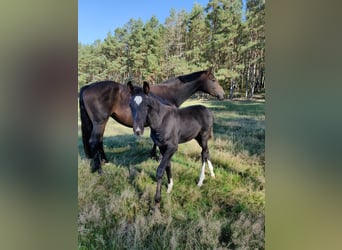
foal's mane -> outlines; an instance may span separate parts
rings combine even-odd
[[[167,80],[161,83],[167,83],[165,84],[172,82],[174,82],[176,78],[177,79],[183,83],[185,83],[193,81],[197,79],[205,72],[206,72],[204,69],[204,71],[200,71],[192,73],[185,75],[181,75]]]

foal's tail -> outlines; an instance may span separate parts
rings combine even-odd
[[[87,112],[86,108],[84,104],[83,95],[83,91],[89,86],[84,86],[80,89],[79,98],[79,105],[80,111],[81,125],[82,135],[83,145],[85,154],[88,158],[92,158],[91,153],[89,141],[93,127],[92,122]]]

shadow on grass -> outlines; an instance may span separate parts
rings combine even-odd
[[[150,152],[153,145],[151,139],[147,137],[138,137],[134,135],[129,135],[125,134],[127,135],[123,135],[104,137],[103,143],[104,147],[104,151],[110,163],[120,166],[127,167],[138,164],[150,159]],[[78,140],[78,149],[80,153],[81,158],[85,157],[83,149],[82,139],[79,135]]]
[[[234,146],[234,152],[235,154],[245,150],[247,150],[251,156],[255,154],[260,155],[264,154],[265,136],[265,130],[261,127],[257,125],[259,121],[252,119],[237,119],[223,118],[219,117],[221,118],[216,119],[213,127],[214,137],[219,137],[227,139],[233,142]]]
[[[264,114],[264,103],[257,102],[248,100],[244,101],[238,101],[227,100],[223,101],[206,101],[202,103],[207,104],[208,104],[209,108],[215,112],[232,112],[236,113],[240,115],[253,115],[255,116]]]
[[[263,157],[265,150],[265,134],[264,121],[259,117],[265,115],[265,103],[256,102],[251,100],[241,101],[234,101],[226,100],[224,101],[204,101],[203,103],[207,105],[214,113],[214,128],[213,126],[214,137],[219,137],[227,139],[234,143],[234,154],[238,153],[242,151],[248,151],[251,156],[255,154]]]

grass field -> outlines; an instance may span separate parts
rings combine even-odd
[[[171,195],[166,193],[167,180],[165,175],[162,190],[161,215],[156,217],[152,210],[156,185],[156,169],[159,163],[148,157],[153,144],[149,136],[149,129],[145,129],[143,138],[134,136],[131,128],[125,127],[110,119],[107,125],[104,138],[105,152],[111,162],[103,166],[104,175],[90,174],[89,160],[84,159],[79,120],[79,128],[78,205],[79,209],[78,222],[78,249],[264,249],[265,169],[265,102],[243,101],[198,101],[191,100],[182,105],[203,104],[215,112],[214,135],[209,142],[209,148],[216,178],[211,178],[208,169],[206,169],[206,178],[202,187],[197,186],[201,165],[201,149],[195,140],[179,145],[178,151],[172,158],[172,170],[174,185]]]

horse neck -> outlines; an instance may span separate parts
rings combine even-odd
[[[155,93],[159,96],[169,100],[170,101],[178,107],[184,102],[191,96],[199,90],[203,90],[199,79],[196,79],[196,80],[189,82],[184,83],[179,80],[175,83],[169,83],[158,86],[159,85],[155,85],[156,91]],[[157,89],[159,87],[162,89]]]
[[[178,107],[183,103],[196,92],[199,90],[201,90],[201,85],[199,82],[199,80],[194,80],[194,81],[183,83],[178,83],[175,87],[170,90],[174,92],[172,93],[175,98],[176,102],[176,106]]]

